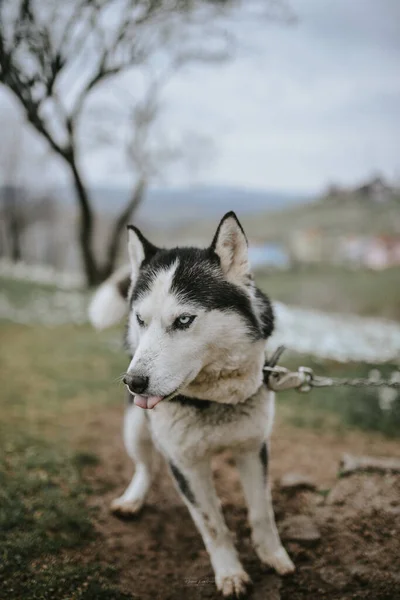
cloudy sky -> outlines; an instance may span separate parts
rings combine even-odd
[[[400,0],[291,0],[290,4],[298,19],[297,25],[286,26],[248,23],[241,25],[241,37],[251,47],[232,63],[216,67],[196,67],[176,77],[166,90],[167,126],[170,130],[195,131],[214,139],[215,153],[198,173],[189,175],[195,183],[229,185],[310,192],[318,191],[329,182],[355,183],[377,172],[381,172],[391,179],[400,179]],[[86,155],[86,164],[91,181],[118,184],[124,183],[129,177],[122,167],[117,169],[104,153]],[[176,172],[168,180],[172,185],[188,184],[188,175]]]
[[[203,180],[257,187],[268,187],[300,190],[316,190],[328,181],[353,182],[379,170],[391,177],[400,176],[400,1],[392,0],[293,0],[291,4],[299,20],[297,25],[289,27],[253,27],[249,34],[259,52],[218,70],[198,72],[175,83],[170,92],[176,106],[180,106],[175,118],[191,120],[194,113],[206,132],[214,131],[219,151],[217,159],[209,169],[201,174]]]

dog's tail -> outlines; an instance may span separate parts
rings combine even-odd
[[[105,329],[119,322],[126,314],[128,305],[127,300],[128,291],[130,286],[130,276],[131,270],[129,266],[125,265],[112,274],[95,292],[90,302],[88,309],[88,314],[91,324],[97,329]]]

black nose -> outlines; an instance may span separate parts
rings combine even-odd
[[[126,374],[124,378],[123,377],[123,382],[127,385],[132,392],[137,394],[141,394],[148,388],[149,378],[143,376]]]

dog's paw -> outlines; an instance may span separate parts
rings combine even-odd
[[[125,518],[128,518],[137,514],[143,507],[144,503],[144,499],[131,500],[127,500],[120,497],[113,500],[110,506],[111,512],[117,516]]]
[[[248,588],[251,583],[250,578],[244,570],[237,571],[239,572],[223,575],[223,574],[216,576],[216,584],[218,589],[222,594],[226,598],[243,598],[246,594]]]
[[[258,555],[263,564],[265,564],[275,569],[278,574],[282,575],[286,575],[295,572],[295,566],[283,546],[281,546],[278,550],[273,553],[263,552],[258,549],[257,550]]]

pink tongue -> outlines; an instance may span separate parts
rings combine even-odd
[[[158,396],[152,396],[144,397],[146,396],[135,395],[134,398],[134,404],[144,409],[151,409],[155,407],[163,398],[164,397]]]

